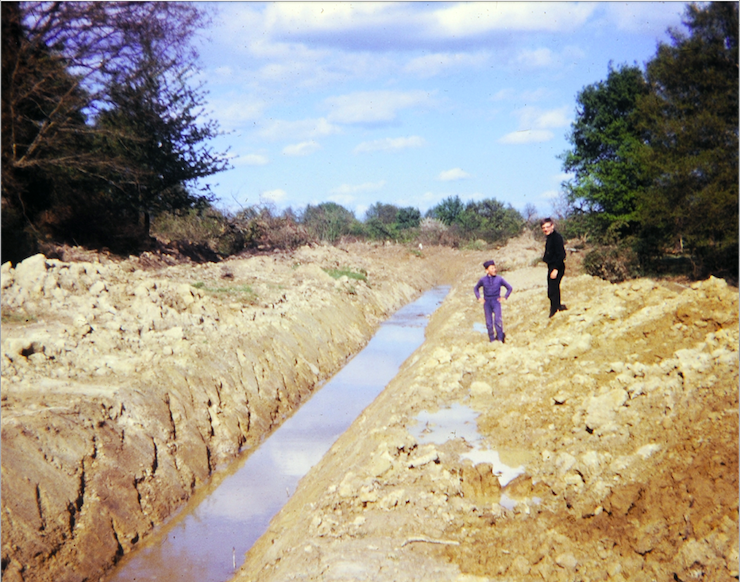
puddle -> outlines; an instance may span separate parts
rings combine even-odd
[[[473,325],[473,330],[481,333],[487,335],[488,334],[486,326],[484,323],[476,322]]]
[[[482,437],[478,431],[476,419],[480,415],[469,407],[456,403],[449,408],[433,413],[423,411],[417,416],[418,424],[409,430],[419,443],[427,443],[442,444],[447,441],[457,438],[462,438],[474,448],[470,451],[460,456],[469,459],[475,464],[484,463],[491,464],[502,488],[517,477],[525,472],[524,465],[512,466],[503,462],[498,451],[487,449],[482,442]],[[506,507],[504,494],[501,504]]]
[[[446,286],[433,289],[414,302],[401,309],[382,325],[366,347],[279,428],[246,458],[236,462],[226,473],[214,476],[214,485],[201,494],[144,546],[123,559],[107,582],[139,582],[176,580],[180,582],[222,582],[229,579],[244,561],[244,554],[265,531],[272,517],[279,511],[296,487],[301,477],[322,458],[336,440],[397,374],[400,366],[423,342],[428,317],[441,303],[450,288]]]

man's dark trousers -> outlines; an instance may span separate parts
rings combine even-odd
[[[554,315],[559,310],[561,303],[560,284],[564,274],[565,266],[563,265],[558,269],[558,273],[555,279],[550,278],[553,269],[548,269],[548,277],[547,281],[548,287],[548,297],[550,300],[550,316]]]

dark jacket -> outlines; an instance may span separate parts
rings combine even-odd
[[[543,260],[547,265],[549,270],[555,269],[562,270],[564,267],[564,263],[566,255],[563,238],[557,231],[554,231],[546,237],[546,242]]]

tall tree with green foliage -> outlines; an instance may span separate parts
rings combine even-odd
[[[403,207],[398,210],[397,219],[398,226],[402,230],[414,228],[418,228],[420,226],[421,216],[419,209],[412,207]]]
[[[365,229],[372,238],[379,239],[389,239],[396,240],[405,238],[409,236],[409,229],[418,228],[420,223],[421,213],[417,208],[411,207],[401,208],[395,205],[378,202],[369,207],[365,216]]]
[[[640,128],[649,147],[645,149],[645,160],[652,178],[651,184],[639,198],[640,250],[646,255],[657,255],[667,248],[688,250],[694,257],[697,277],[712,272],[737,274],[738,230],[738,4],[734,2],[714,2],[705,6],[689,5],[683,21],[689,31],[688,36],[671,30],[671,44],[660,44],[656,57],[647,64],[647,78],[651,93],[639,102]]]
[[[573,147],[562,155],[564,170],[574,176],[563,184],[569,202],[580,212],[586,214],[595,234],[602,235],[609,231],[624,235],[635,229],[637,195],[647,186],[648,178],[639,156],[642,144],[635,114],[638,100],[648,93],[648,87],[639,68],[635,66],[623,66],[615,70],[610,66],[607,79],[586,87],[577,95],[577,113],[568,139]]]
[[[458,224],[468,224],[468,236],[480,239],[490,242],[502,241],[519,234],[525,223],[524,219],[520,213],[511,206],[494,199],[484,199],[480,201],[472,201],[467,204],[464,211],[458,218]]]
[[[329,242],[335,242],[341,237],[352,233],[357,221],[353,213],[344,207],[334,202],[327,202],[316,205],[308,205],[304,211],[301,222],[311,234],[321,240]]]
[[[442,201],[427,212],[426,216],[432,218],[439,220],[447,226],[452,225],[458,217],[464,210],[464,205],[459,196],[450,196]]]

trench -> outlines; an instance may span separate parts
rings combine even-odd
[[[245,554],[264,532],[273,516],[279,511],[295,490],[300,479],[319,461],[337,439],[397,374],[401,365],[423,342],[428,318],[442,302],[451,287],[440,285],[399,310],[382,324],[367,345],[261,444],[215,476],[211,484],[198,493],[184,509],[140,548],[123,558],[109,578],[108,582],[142,582],[172,580],[180,582],[223,582],[231,578],[244,561]]]

